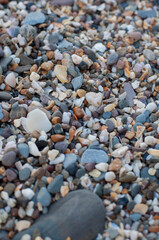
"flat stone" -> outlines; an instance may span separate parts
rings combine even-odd
[[[45,15],[41,12],[39,11],[40,12],[35,11],[37,12],[32,12],[28,14],[27,15],[24,21],[24,24],[27,25],[35,25],[39,24],[44,23],[46,19]]]
[[[88,163],[93,162],[97,164],[97,163],[104,162],[108,162],[109,158],[106,152],[102,150],[91,149],[87,149],[83,154],[81,158],[81,163]]]
[[[45,187],[42,187],[38,193],[37,197],[38,203],[39,201],[41,205],[45,207],[48,207],[50,205],[51,201],[51,195],[50,194]]]
[[[134,213],[130,215],[130,219],[135,222],[135,221],[139,221],[141,218],[141,214],[139,213]]]
[[[16,158],[16,153],[14,151],[10,151],[6,153],[5,153],[2,158],[2,164],[7,167],[12,167],[14,165]]]
[[[129,107],[133,107],[134,106],[133,99],[135,98],[136,94],[132,87],[130,83],[125,83],[124,86],[124,91],[127,93],[126,98],[127,102],[129,103]]]
[[[106,126],[108,127],[107,130],[109,132],[113,132],[114,128],[115,128],[114,123],[110,120],[108,120],[110,119],[106,120]]]
[[[9,196],[11,196],[14,191],[14,190],[16,186],[12,183],[7,183],[4,188],[4,191],[8,193]]]
[[[105,217],[105,208],[102,201],[97,195],[86,190],[78,190],[70,193],[65,197],[54,203],[50,208],[48,214],[40,216],[38,220],[27,230],[20,233],[13,237],[13,240],[21,240],[21,238],[24,234],[28,234],[32,235],[35,229],[40,229],[41,235],[42,233],[43,238],[48,237],[52,238],[53,235],[56,240],[66,240],[68,236],[72,239],[81,240],[95,239],[98,233],[102,233],[104,229]],[[78,208],[81,211],[77,211]]]
[[[50,193],[54,194],[59,192],[61,187],[63,184],[63,175],[59,174],[59,175],[55,177],[53,181],[48,185],[48,188],[47,188]]]

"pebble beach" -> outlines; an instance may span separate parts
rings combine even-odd
[[[0,0],[0,240],[146,240],[159,240],[159,0],[138,0],[134,1],[116,0],[62,0],[16,1]],[[56,236],[56,229],[44,234],[45,222],[39,219],[49,219],[53,205],[61,201],[63,207],[61,211],[70,213],[75,203],[66,205],[71,197],[79,200],[77,207],[72,213],[65,216],[66,220],[60,228],[61,234],[66,221],[67,229],[71,228],[71,219],[79,218],[74,214],[81,210],[85,213],[80,215],[78,225],[79,233],[75,234],[73,229],[66,231],[65,236]],[[42,227],[33,229],[37,222]]]

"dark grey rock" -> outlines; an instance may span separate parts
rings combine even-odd
[[[154,61],[156,57],[154,52],[149,49],[145,49],[143,52],[144,56],[151,61]]]
[[[55,177],[53,181],[48,185],[48,188],[47,188],[50,193],[54,194],[59,192],[61,187],[63,184],[63,175],[59,174],[59,175]]]
[[[20,240],[24,234],[28,234],[32,235],[35,229],[40,229],[43,239],[47,236],[51,238],[54,237],[54,240],[65,240],[69,236],[73,240],[91,240],[97,237],[98,233],[102,233],[104,229],[105,219],[105,208],[102,201],[97,195],[86,190],[78,190],[70,193],[65,197],[61,199],[52,205],[49,210],[47,214],[42,216],[28,229],[17,234],[12,240]]]
[[[108,162],[109,158],[106,152],[102,150],[92,149],[87,149],[83,154],[81,158],[81,163],[86,163],[93,162],[97,163],[104,162]]]
[[[131,190],[131,194],[134,198],[141,190],[141,186],[137,184],[136,186],[135,184],[134,188],[133,186]]]
[[[32,41],[31,40],[35,39],[37,33],[36,28],[28,25],[26,26],[27,25],[23,25],[20,29],[20,34],[24,37],[26,37],[24,38],[28,41]]]
[[[135,205],[136,205],[136,202],[134,201],[129,201],[127,205],[127,209],[130,211],[132,211],[133,210]]]
[[[42,206],[47,207],[50,205],[51,201],[51,195],[45,187],[42,187],[39,192],[37,196],[37,197],[38,202],[40,202]]]
[[[53,34],[50,34],[48,38],[49,44],[55,44],[59,42],[59,34],[55,32],[51,33]]]
[[[30,176],[31,171],[30,170],[29,168],[24,168],[20,170],[19,173],[19,178],[22,182],[23,181],[27,180]]]
[[[41,12],[39,11],[40,12],[35,11],[37,12],[32,12],[27,15],[24,21],[24,24],[27,25],[35,25],[39,24],[44,23],[46,19],[45,15]]]
[[[34,60],[31,58],[30,58],[27,56],[23,54],[19,55],[20,60],[20,64],[21,66],[30,65],[34,64]]]
[[[141,114],[137,116],[136,119],[136,123],[145,123],[146,122],[146,118],[145,114]]]
[[[22,73],[26,71],[29,71],[31,67],[31,65],[28,65],[24,66],[19,66],[14,69],[15,72],[18,73]]]

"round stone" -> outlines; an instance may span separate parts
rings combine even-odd
[[[7,167],[12,167],[14,165],[16,158],[16,153],[14,151],[10,151],[6,153],[5,153],[2,158],[2,164]]]
[[[116,176],[114,172],[107,172],[105,175],[105,179],[108,183],[109,182],[113,181],[116,177]]]
[[[38,203],[39,201],[41,205],[45,207],[48,207],[50,205],[51,201],[51,195],[50,194],[45,187],[42,187],[39,192],[37,196]]]

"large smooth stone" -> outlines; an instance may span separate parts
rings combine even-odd
[[[40,132],[43,131],[47,132],[51,130],[52,126],[51,122],[48,119],[45,113],[39,109],[36,109],[28,113],[26,120],[26,126],[29,132],[38,131]]]
[[[78,190],[68,194],[67,196],[53,204],[49,209],[48,214],[40,216],[40,218],[28,229],[24,231],[17,234],[12,240],[20,240],[24,234],[28,234],[32,235],[35,229],[39,229],[42,234],[43,239],[47,236],[54,240],[66,240],[67,237],[69,237],[73,240],[91,240],[95,239],[98,233],[102,233],[104,229],[105,217],[105,208],[100,198],[95,194],[89,191],[85,190]]]

